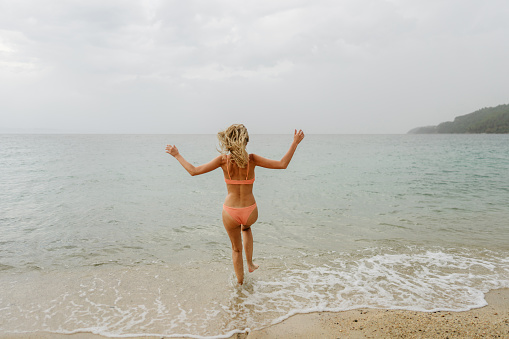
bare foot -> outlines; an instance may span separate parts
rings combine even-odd
[[[255,270],[259,268],[259,265],[257,265],[253,263],[252,264],[248,264],[248,269],[250,273],[254,272]]]

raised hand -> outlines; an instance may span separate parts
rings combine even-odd
[[[166,153],[167,153],[175,157],[180,153],[175,145],[167,145],[166,148]]]
[[[305,136],[303,131],[301,129],[297,132],[296,128],[294,134],[294,141],[297,145],[298,144],[303,140]]]

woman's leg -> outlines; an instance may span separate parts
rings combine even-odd
[[[242,236],[243,240],[244,250],[246,254],[246,260],[248,265],[248,269],[250,273],[257,269],[259,266],[253,263],[252,259],[253,253],[253,236],[251,228],[251,225],[257,221],[258,215],[258,208],[255,208],[249,217],[246,224],[250,226],[242,226]]]
[[[243,265],[242,250],[242,245],[241,228],[237,221],[235,221],[224,209],[222,212],[222,217],[224,226],[229,236],[232,246],[232,256],[233,264],[236,276],[239,284],[242,285],[244,277]]]
[[[250,227],[245,227],[241,230],[243,231],[242,237],[244,248],[246,255],[246,260],[248,265],[248,269],[250,273],[257,269],[259,266],[253,263],[252,259],[253,251],[253,238],[252,231]]]

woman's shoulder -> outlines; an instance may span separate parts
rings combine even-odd
[[[255,166],[257,166],[260,161],[260,159],[264,159],[258,155],[254,153],[250,153],[249,156],[249,162]]]

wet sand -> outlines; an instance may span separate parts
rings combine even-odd
[[[247,338],[251,339],[258,338],[509,338],[509,289],[501,289],[489,292],[486,296],[488,306],[463,312],[422,312],[391,310],[362,309],[335,313],[328,312],[299,315],[294,316],[279,324],[257,331],[248,334]]]
[[[230,337],[234,339],[303,338],[509,338],[509,288],[490,291],[486,296],[488,306],[463,312],[422,312],[391,310],[362,309],[340,312],[321,312],[295,315],[280,323],[261,330],[257,330],[243,334],[236,334]],[[37,338],[48,339],[52,338],[61,339],[97,339],[105,337],[88,333],[80,333],[68,335],[41,332],[37,333],[10,335],[0,335],[0,339],[30,339]],[[150,337],[136,337],[140,339],[165,338],[164,336],[152,336]]]

